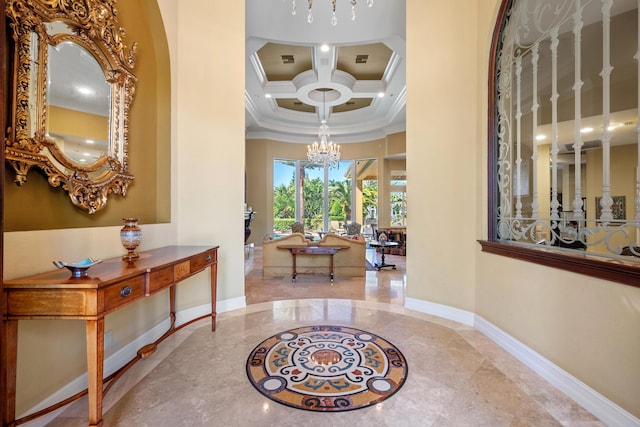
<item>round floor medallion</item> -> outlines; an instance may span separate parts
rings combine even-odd
[[[314,411],[329,412],[359,409],[381,402],[397,392],[405,382],[407,374],[407,363],[401,352],[388,341],[372,333],[349,327],[333,326],[309,326],[282,332],[263,341],[249,355],[246,367],[248,377],[256,389],[268,398],[291,407]]]

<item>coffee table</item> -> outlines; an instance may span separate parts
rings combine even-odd
[[[393,264],[385,264],[385,252],[386,248],[398,247],[400,243],[396,242],[392,242],[388,241],[384,242],[376,241],[370,241],[369,243],[370,247],[381,248],[381,263],[374,263],[375,268],[379,271],[383,268],[387,267],[391,267],[392,269],[396,269],[396,266]]]

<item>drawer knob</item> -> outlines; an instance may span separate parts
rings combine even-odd
[[[211,262],[212,258],[211,255],[207,255],[206,260],[207,262]]]
[[[123,297],[127,297],[131,294],[132,290],[132,289],[128,284],[121,289],[120,294]]]

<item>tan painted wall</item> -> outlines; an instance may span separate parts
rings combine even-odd
[[[387,136],[387,155],[391,156],[393,155],[402,154],[406,154],[406,132],[402,132],[394,134]]]
[[[218,300],[244,297],[244,230],[243,207],[245,150],[244,127],[244,2],[227,2],[204,0],[180,1],[178,8],[177,73],[177,135],[178,219],[178,243],[183,244],[208,244],[214,242],[221,244],[219,256],[220,262],[218,272],[219,281]],[[206,281],[202,280],[191,296],[193,306],[209,300],[209,292]],[[206,39],[206,55],[201,54]]]
[[[171,168],[159,173],[158,182],[168,182],[164,190],[171,189],[171,215],[174,222],[163,224],[142,223],[143,237],[140,251],[172,244],[220,244],[220,260],[218,301],[243,296],[242,215],[242,198],[244,151],[243,55],[244,49],[244,2],[225,4],[225,14],[218,13],[217,6],[205,0],[178,3],[172,0],[160,0],[157,5],[155,0],[141,0],[145,14],[152,14],[151,22],[164,22],[171,59],[171,99],[167,95],[159,102],[166,111],[171,112],[171,119],[158,124],[157,128],[131,130],[147,136],[149,142],[171,141],[171,149],[165,149],[157,158],[171,161]],[[84,341],[84,324],[80,321],[22,321],[19,326],[18,401],[17,410],[20,414],[86,371]],[[85,257],[106,258],[123,255],[118,227],[87,227],[67,229],[5,233],[4,252],[5,278],[12,278],[52,269],[51,260],[77,260]],[[163,292],[106,317],[105,331],[112,331],[114,346],[106,351],[108,356],[168,317],[168,292]],[[208,280],[205,273],[180,284],[178,291],[178,310],[209,304]],[[201,38],[205,32],[208,39],[226,39],[225,48],[211,49],[209,62],[200,61]],[[224,109],[208,101],[221,93],[237,102],[226,103]],[[237,67],[216,67],[230,56]],[[121,21],[125,21],[123,4],[119,4]],[[139,60],[149,52],[142,45]],[[155,139],[155,129],[166,133]],[[225,51],[230,44],[237,55]],[[208,85],[212,94],[200,89]],[[155,47],[163,42],[154,39]],[[199,20],[203,20],[199,26],[192,25]],[[195,11],[205,11],[202,16]]]
[[[411,237],[407,259],[407,292],[410,297],[443,304],[475,312],[580,379],[636,416],[640,416],[637,397],[640,393],[640,341],[637,334],[640,321],[640,289],[624,286],[480,252],[476,239],[486,238],[487,60],[498,0],[430,2],[407,0],[408,52],[407,163]],[[221,2],[160,0],[172,60],[172,182],[174,223],[143,226],[143,249],[178,242],[213,241],[222,245],[219,299],[242,295],[242,227],[244,143],[234,144],[243,133],[243,2]],[[62,386],[83,369],[83,330],[81,322],[30,322],[20,325],[19,406],[23,409]],[[116,226],[5,234],[5,272],[7,278],[52,268],[50,260],[116,256],[122,253]],[[160,294],[157,301],[147,301],[133,313],[117,313],[107,318],[107,329],[126,324],[114,333],[114,342],[123,346],[130,335],[137,335],[167,315],[158,307],[164,303]],[[215,67],[224,58],[220,47],[213,42],[212,59],[196,61],[202,46],[193,40],[225,40],[224,62],[238,67]],[[190,305],[206,303],[205,285],[196,279],[190,297],[180,301]],[[206,104],[214,92],[231,102],[223,107]],[[194,87],[206,81],[209,86],[201,95]],[[206,11],[206,26],[194,11]],[[248,197],[258,213],[262,209]],[[247,165],[253,160],[247,149]]]
[[[109,133],[109,121],[108,117],[93,114],[65,108],[53,106],[49,106],[48,112],[49,128],[49,132],[67,134],[107,141]]]
[[[478,7],[476,3],[462,0],[442,2],[429,2],[409,0],[407,6],[407,187],[409,203],[408,216],[407,280],[407,296],[473,311],[475,304],[475,252],[478,244],[474,241],[477,225],[474,220],[477,202],[477,156],[485,138],[478,134],[478,95],[482,87],[477,77],[479,56],[484,52],[477,47],[478,25]]]
[[[121,217],[137,217],[146,224],[170,221],[169,159],[164,153],[169,152],[170,142],[168,128],[170,113],[168,106],[170,100],[169,89],[168,56],[155,52],[167,49],[162,27],[154,31],[147,24],[163,25],[159,16],[148,20],[139,20],[156,2],[149,0],[130,0],[117,3],[119,24],[126,29],[125,43],[129,46],[135,41],[139,44],[137,62],[133,73],[137,76],[136,92],[130,114],[129,151],[129,172],[135,176],[135,180],[129,187],[126,198],[110,193],[106,208],[92,215],[87,214],[72,204],[67,192],[58,187],[51,187],[43,174],[36,167],[30,170],[27,183],[19,187],[13,182],[15,175],[11,166],[6,166],[5,183],[5,231],[22,231],[69,228],[114,226],[122,223]],[[38,209],[26,209],[32,206]]]
[[[497,326],[591,387],[636,416],[640,416],[640,341],[639,337],[640,313],[640,289],[608,282],[584,276],[480,252],[479,245],[474,245],[474,254],[462,250],[448,261],[455,262],[467,258],[475,258],[475,313]],[[486,184],[487,119],[486,92],[489,47],[499,0],[480,0],[477,17],[478,45],[473,51],[477,51],[476,76],[480,94],[476,114],[479,119],[476,124],[477,170],[473,177],[481,184],[473,211],[477,214],[475,238],[486,238],[487,189]],[[464,0],[457,0],[453,4],[463,4]],[[455,49],[461,53],[468,49]],[[446,81],[440,83],[451,88]],[[415,96],[410,87],[408,93]],[[449,39],[441,36],[440,41]],[[409,51],[408,58],[414,57]]]

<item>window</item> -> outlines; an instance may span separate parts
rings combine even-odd
[[[390,181],[390,201],[391,223],[391,227],[405,227],[407,218],[407,203],[405,171],[392,171],[392,177]]]
[[[490,126],[490,207],[489,242],[483,242],[483,250],[509,255],[626,283],[637,282],[640,275],[640,185],[638,116],[638,82],[640,78],[638,38],[638,6],[636,0],[504,0],[502,6],[492,49],[490,113],[493,122]]]
[[[377,222],[377,161],[373,159],[346,161],[340,161],[335,169],[319,167],[305,160],[274,159],[273,194],[273,218],[274,234],[288,234],[294,221],[304,222],[306,232],[310,233],[312,238],[319,238],[324,231],[343,232],[345,223],[354,221],[364,225],[363,233],[367,233],[366,226]]]

